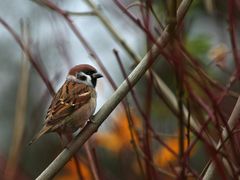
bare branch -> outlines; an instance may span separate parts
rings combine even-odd
[[[79,134],[75,140],[73,140],[68,149],[64,149],[48,167],[41,173],[37,179],[41,180],[51,179],[68,161],[79,149],[89,138],[92,134],[96,132],[98,128],[121,101],[127,94],[130,90],[130,88],[127,81],[125,80],[112,95],[100,109],[96,114],[92,121],[93,122],[88,123]],[[156,58],[159,54],[159,47],[160,45],[162,50],[167,44],[169,39],[169,35],[167,31],[168,27],[167,26],[160,37],[157,41],[158,46],[154,45],[148,53],[144,57],[141,61],[131,73],[128,77],[129,82],[134,86],[144,74],[152,64]],[[182,6],[189,0],[183,0],[179,8],[181,12],[187,11],[189,6]],[[153,58],[153,60],[150,64],[148,60],[150,53]],[[182,19],[184,17],[178,17],[178,19]],[[183,15],[186,13],[180,13]]]
[[[229,125],[230,130],[233,130],[235,126],[239,119],[240,115],[240,97],[239,97],[234,108],[230,117],[228,121],[227,121],[228,123],[228,127]],[[204,180],[208,180],[215,179],[215,174],[216,168],[214,162],[211,162],[203,178]],[[225,128],[222,133],[223,141],[224,143],[226,139],[230,136],[231,136],[227,131]],[[217,149],[222,146],[222,144],[220,140],[217,146]]]

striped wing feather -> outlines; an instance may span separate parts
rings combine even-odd
[[[76,83],[71,81],[67,81],[59,90],[55,96],[48,110],[47,115],[45,120],[45,124],[55,126],[53,125],[61,124],[61,120],[64,120],[67,116],[71,115],[74,111],[78,109],[90,100],[91,96],[91,90],[87,85],[83,84]]]

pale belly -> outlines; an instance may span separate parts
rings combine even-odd
[[[96,106],[96,98],[91,98],[89,103],[88,103],[77,110],[71,115],[72,119],[73,120],[69,121],[65,126],[66,130],[67,131],[71,130],[70,131],[74,132],[81,127],[83,127],[87,121],[93,114],[95,110]]]

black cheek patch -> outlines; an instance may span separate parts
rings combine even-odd
[[[91,83],[92,82],[94,88],[96,85],[97,79],[93,78],[92,77]]]
[[[76,75],[77,79],[84,81],[88,78],[87,77],[83,75],[79,74]]]

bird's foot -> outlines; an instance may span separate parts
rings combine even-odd
[[[93,114],[89,119],[90,124],[91,123],[95,123],[94,124],[96,123],[94,119],[95,116]]]

